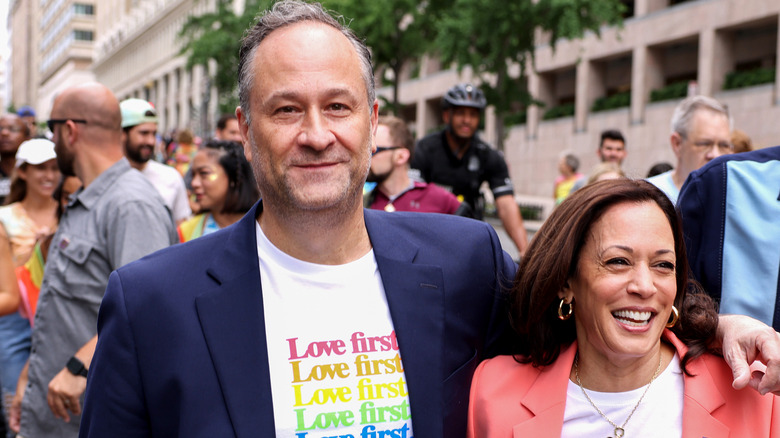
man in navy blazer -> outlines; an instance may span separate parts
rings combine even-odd
[[[315,4],[280,2],[254,28],[271,28],[261,40],[254,31],[244,39],[241,68],[254,75],[240,77],[242,100],[238,116],[263,198],[242,220],[227,229],[160,252],[112,274],[100,312],[98,350],[89,368],[89,386],[80,436],[104,437],[156,436],[160,437],[381,436],[457,437],[464,434],[470,379],[480,360],[508,350],[506,309],[502,291],[511,284],[516,268],[489,225],[468,219],[438,215],[376,212],[362,209],[362,185],[368,172],[378,114],[368,53],[364,45]],[[346,265],[373,253],[389,318],[402,364],[404,384],[399,388],[387,382],[367,388],[365,379],[344,390],[367,399],[367,391],[399,389],[398,404],[379,408],[376,398],[340,416],[341,427],[310,428],[313,417],[298,417],[293,431],[280,424],[273,361],[267,335],[279,323],[267,308],[274,292],[266,290],[257,246],[267,239],[289,264]],[[345,311],[320,322],[323,330],[368,309],[341,303]],[[379,358],[370,363],[386,367],[392,359]],[[325,413],[316,417],[319,427],[328,421]],[[350,365],[346,372],[359,373],[358,365]],[[380,434],[384,423],[395,425]],[[304,311],[306,302],[293,303]]]
[[[264,213],[262,202],[233,227],[157,253],[113,273],[101,308],[98,351],[91,365],[81,436],[155,437],[270,437],[275,435],[265,334],[255,234],[255,217]],[[365,210],[365,221],[382,278],[405,368],[415,435],[423,437],[463,437],[470,380],[478,362],[507,348],[500,338],[505,328],[500,293],[502,280],[512,279],[515,265],[502,250],[490,225],[458,217]]]
[[[219,232],[164,250],[113,272],[99,314],[97,349],[88,371],[88,384],[80,433],[81,437],[249,437],[456,438],[465,436],[468,397],[473,371],[482,359],[511,350],[504,294],[517,269],[488,224],[452,216],[372,211],[362,209],[362,187],[370,165],[378,116],[369,52],[363,43],[316,4],[285,0],[261,17],[243,40],[239,64],[240,106],[237,110],[246,155],[250,158],[263,199],[241,221]],[[733,349],[747,348],[752,355],[759,341],[775,347],[761,350],[777,360],[775,332],[749,327],[753,334]],[[777,388],[777,365],[770,364],[769,384]]]

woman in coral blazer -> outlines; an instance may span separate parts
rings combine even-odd
[[[646,182],[625,179],[601,182],[578,190],[555,210],[535,237],[524,258],[511,293],[515,329],[530,340],[525,356],[502,356],[482,362],[474,376],[470,398],[468,437],[567,437],[576,436],[645,437],[780,437],[780,406],[776,396],[732,388],[733,375],[723,359],[706,352],[717,329],[717,314],[712,300],[688,283],[688,268],[680,223],[673,205],[662,192]]]

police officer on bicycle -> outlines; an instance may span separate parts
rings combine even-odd
[[[517,247],[520,255],[524,254],[527,244],[527,236],[519,210],[514,198],[513,186],[509,176],[507,166],[502,153],[492,148],[478,137],[477,132],[482,112],[487,104],[484,95],[477,87],[470,84],[458,84],[447,91],[442,100],[442,117],[446,127],[443,131],[431,134],[420,140],[417,144],[411,167],[419,170],[421,178],[430,183],[434,183],[450,191],[472,207],[474,215],[477,219],[482,219],[484,211],[484,200],[480,192],[481,184],[486,181],[489,185],[494,196],[497,213],[507,232]]]

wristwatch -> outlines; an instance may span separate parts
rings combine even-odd
[[[76,376],[81,376],[86,378],[88,374],[88,369],[84,366],[83,362],[74,356],[67,361],[66,367],[70,373]]]

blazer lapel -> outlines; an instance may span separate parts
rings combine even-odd
[[[393,224],[380,212],[365,210],[366,224],[382,279],[403,362],[411,407],[414,435],[425,437],[443,436],[443,415],[442,349],[430,347],[444,344],[440,341],[444,336],[444,291],[442,269],[438,266],[414,264],[418,248],[400,239],[392,232]]]
[[[262,207],[259,202],[233,227],[220,254],[216,255],[208,273],[215,281],[195,302],[202,330],[214,365],[236,437],[274,436],[275,432],[261,287],[256,242],[255,219]]]
[[[688,438],[697,438],[701,437],[714,438],[726,438],[730,436],[730,428],[712,416],[712,412],[724,405],[726,401],[718,389],[713,377],[702,358],[698,358],[690,362],[687,367],[693,376],[691,377],[684,375],[683,430],[682,436]],[[664,330],[663,337],[674,346],[680,359],[687,353],[687,347],[668,330]]]
[[[536,379],[525,394],[521,394],[520,403],[532,413],[532,417],[513,426],[513,437],[522,438],[537,436],[560,436],[562,428],[569,376],[574,357],[577,350],[576,340],[572,345],[563,350],[556,361],[545,370],[539,373]]]

